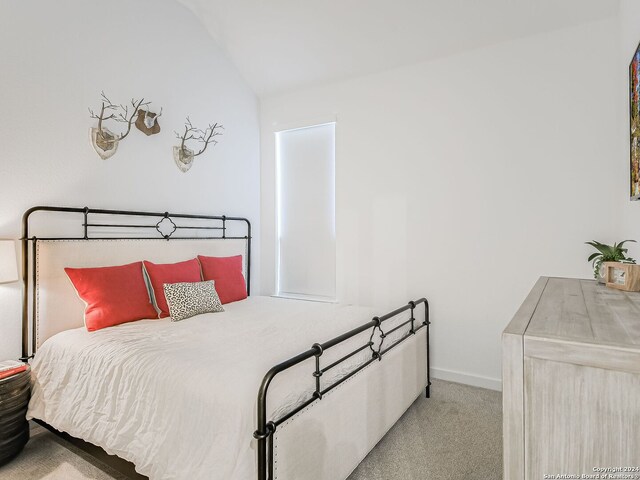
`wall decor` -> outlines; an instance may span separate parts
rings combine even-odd
[[[214,145],[218,143],[214,137],[218,136],[223,134],[218,130],[225,128],[217,123],[211,124],[204,130],[194,127],[187,116],[185,124],[185,129],[183,133],[175,132],[177,138],[181,140],[180,146],[174,146],[173,151],[174,159],[178,167],[183,173],[188,171],[191,167],[195,158],[203,153],[211,143]],[[186,146],[186,141],[193,140],[202,144],[202,148],[197,153]]]
[[[90,138],[91,144],[98,155],[103,159],[107,159],[116,153],[120,141],[127,137],[130,132],[135,117],[141,107],[147,106],[152,102],[144,102],[144,98],[139,100],[131,99],[131,110],[129,105],[115,104],[110,101],[103,91],[101,94],[102,103],[99,115],[89,108],[90,118],[98,119],[98,126],[90,128]],[[104,126],[102,122],[113,120],[120,123],[125,123],[127,127],[125,132],[120,134],[115,134]]]
[[[162,107],[159,113],[154,113],[149,110],[140,109],[139,108],[135,125],[140,131],[144,133],[148,136],[156,134],[160,132],[161,128],[158,122],[158,118],[162,115]]]
[[[630,196],[631,200],[640,200],[640,100],[640,45],[638,45],[629,67],[630,103]]]

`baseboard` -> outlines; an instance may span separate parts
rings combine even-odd
[[[431,367],[431,375],[433,378],[465,384],[498,391],[502,391],[502,381],[499,379],[470,374],[451,370],[436,368]]]

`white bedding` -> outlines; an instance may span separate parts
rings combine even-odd
[[[256,395],[261,379],[270,367],[311,347],[314,342],[322,342],[370,320],[374,312],[367,308],[251,296],[248,300],[225,305],[225,313],[206,314],[179,322],[164,320],[143,320],[90,333],[83,329],[67,330],[47,340],[38,351],[32,364],[34,382],[28,417],[40,419],[60,430],[100,446],[108,452],[133,462],[139,472],[153,479],[222,479],[254,480],[256,468],[255,442],[251,440],[255,422]],[[270,391],[269,412],[284,411],[314,390],[313,359],[275,380]],[[323,357],[324,366],[370,340],[367,331],[348,343],[327,351]],[[342,373],[337,369],[324,375],[323,383]],[[392,323],[385,322],[385,331],[398,323],[400,319]],[[352,358],[352,365],[365,357]]]

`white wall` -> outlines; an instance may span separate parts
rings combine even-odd
[[[259,131],[257,98],[190,11],[172,0],[115,0],[108,2],[80,0],[26,0],[0,3],[0,193],[0,238],[19,238],[21,213],[35,204],[45,204],[237,215],[249,217],[259,235]],[[88,144],[88,129],[95,122],[88,117],[87,107],[99,108],[99,94],[102,89],[115,101],[126,102],[132,97],[146,97],[164,108],[161,133],[150,138],[135,130],[122,142],[116,155],[103,162]],[[226,129],[219,145],[199,157],[190,172],[182,174],[172,160],[173,130],[182,128],[186,114],[199,126],[215,121],[223,123]],[[20,286],[0,285],[0,358],[16,358],[20,352]],[[258,237],[254,242],[256,260],[259,253]]]
[[[274,290],[274,130],[337,116],[337,208],[338,288],[341,301],[377,305],[384,310],[425,294],[432,304],[434,368],[437,376],[498,388],[501,374],[500,334],[539,275],[589,277],[592,273],[586,260],[589,250],[582,242],[593,239],[613,240],[620,222],[617,170],[610,165],[618,140],[616,99],[617,19],[612,19],[501,44],[440,60],[261,100],[262,188],[262,283],[265,291]]]
[[[630,151],[629,146],[629,85],[628,68],[632,57],[640,40],[640,3],[635,0],[621,0],[619,16],[619,46],[617,71],[618,85],[616,90],[618,94],[616,97],[618,110],[618,130],[619,136],[618,147],[613,155],[615,168],[618,172],[618,183],[616,191],[623,217],[623,221],[619,236],[620,240],[628,238],[635,239],[640,243],[640,202],[629,200]],[[630,244],[629,253],[640,262],[640,245]]]

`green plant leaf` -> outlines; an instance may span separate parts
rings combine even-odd
[[[594,275],[597,276],[597,272],[602,262],[609,261],[629,260],[626,256],[628,249],[623,247],[624,243],[631,242],[636,243],[635,240],[628,239],[619,243],[615,243],[612,245],[608,245],[594,240],[592,241],[585,242],[585,244],[590,245],[598,251],[593,253],[588,257],[588,261],[591,262],[594,267]]]
[[[610,247],[606,245],[602,244],[598,242],[585,242],[588,244],[592,246],[598,250],[601,254],[606,255],[610,253]]]
[[[596,258],[601,255],[599,252],[594,252],[596,253],[591,254],[588,259],[587,261],[590,262],[594,260]]]

